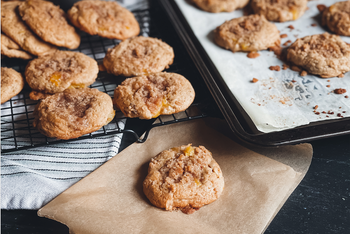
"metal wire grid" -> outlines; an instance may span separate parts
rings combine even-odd
[[[34,118],[33,113],[37,101],[34,101],[29,98],[30,87],[25,87],[21,93],[1,106],[1,153],[26,149],[45,145],[61,143],[66,141],[46,137],[33,127],[32,124]],[[164,117],[164,116],[159,117],[146,133],[143,139],[140,139],[138,135],[131,129],[124,129],[127,118],[119,111],[117,111],[114,120],[97,131],[69,141],[77,140],[119,133],[129,133],[133,134],[138,142],[144,142],[147,138],[150,129],[154,127],[204,117],[207,116],[196,107],[200,104],[195,102],[188,110],[182,113]],[[97,36],[92,36],[85,33],[81,33],[81,44],[78,49],[73,50],[81,52],[93,58],[99,62],[103,59],[108,49],[120,43],[120,41],[108,39]],[[105,72],[100,72],[95,83],[90,86],[106,93],[113,97],[115,87],[122,82],[125,78],[121,77],[116,77]],[[132,11],[140,25],[141,30],[140,35],[162,38],[161,34],[157,28],[153,26],[149,10]],[[188,58],[186,54],[182,53],[175,55],[180,58],[176,60],[167,71],[180,73],[187,69]],[[18,71],[23,73],[27,62],[22,60],[5,58],[2,62],[2,66],[10,67]]]

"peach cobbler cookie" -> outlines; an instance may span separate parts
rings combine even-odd
[[[218,13],[219,12],[231,12],[237,9],[245,7],[248,4],[249,0],[193,0],[191,1],[201,9],[208,12]]]
[[[13,97],[20,93],[24,86],[24,79],[20,73],[11,68],[1,67],[1,104],[2,104],[9,100]]]
[[[69,88],[82,88],[92,84],[96,80],[98,72],[98,66],[95,60],[80,52],[62,51],[56,51],[55,53],[51,53],[40,57],[29,62],[25,70],[26,81],[33,90],[30,94],[30,98],[34,100],[40,99],[46,96],[45,94],[52,94],[64,91]]]
[[[75,30],[73,26],[69,25],[66,19],[65,13],[59,6],[55,6],[52,2],[40,0],[28,0],[19,5],[18,9],[20,14],[22,18],[29,27],[41,38],[45,41],[57,46],[65,47],[71,49],[76,49],[80,44],[80,37]]]
[[[32,55],[25,51],[21,49],[19,45],[12,40],[12,39],[1,33],[1,54],[11,58],[18,58],[27,60],[28,59],[32,59],[33,57]]]
[[[184,77],[178,74],[162,72],[139,77],[129,78],[124,81],[115,89],[114,94],[113,102],[127,117],[134,118],[149,119],[158,117],[160,115],[168,115],[180,112],[186,110],[194,100],[195,94],[194,90],[190,82]]]
[[[33,126],[37,128],[41,133],[49,137],[61,139],[72,139],[95,131],[99,129],[110,122],[114,117],[115,112],[113,108],[112,100],[108,94],[101,92],[96,89],[83,88],[81,89],[69,89],[46,98],[40,101],[36,106],[34,112],[34,119]]]
[[[89,0],[85,1],[80,1],[74,4],[72,8],[68,12],[68,16],[73,25],[86,32],[92,35],[97,35],[108,38],[113,39],[119,39],[124,40],[131,37],[139,35],[140,30],[139,25],[133,14],[128,10],[119,5],[117,2],[111,1],[102,1]]]
[[[276,26],[266,20],[264,16],[256,15],[250,15],[232,19],[224,23],[218,27],[214,31],[214,39],[216,43],[220,46],[233,52],[240,51],[257,51],[266,49],[273,46],[280,46],[280,35],[278,30]]]
[[[224,188],[224,178],[221,170],[219,166],[212,156],[211,152],[203,146],[195,147],[190,144],[163,151],[153,158],[149,164],[148,174],[143,183],[143,191],[152,204],[160,208],[171,211],[174,210],[180,210],[187,214],[191,214],[203,206],[216,200],[221,194]]]
[[[332,5],[328,8],[322,12],[322,24],[327,26],[331,31],[339,35],[350,36],[350,1],[345,1],[343,2],[338,2]]]
[[[131,76],[135,76],[146,75],[152,73],[160,72],[169,67],[173,63],[174,55],[173,49],[167,44],[158,39],[154,38],[140,36],[125,40],[116,46],[112,49],[109,49],[103,61],[103,63],[108,73],[111,73],[115,75]]]
[[[296,65],[301,67],[311,74],[319,75],[323,78],[332,77],[340,75],[350,70],[350,46],[342,40],[339,36],[326,33],[323,34],[308,36],[298,39],[288,48],[287,53],[287,60],[291,62]]]
[[[271,21],[282,22],[296,20],[303,15],[307,8],[307,4],[308,0],[251,0],[251,6],[253,10],[256,14],[264,15],[267,20]]]

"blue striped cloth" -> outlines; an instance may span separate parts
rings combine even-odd
[[[1,209],[38,209],[75,183],[93,171],[108,160],[117,154],[121,140],[122,134],[117,134],[89,139],[52,145],[48,146],[2,154],[1,157]],[[148,1],[144,0],[121,0],[120,3],[131,10],[143,10],[148,8]],[[29,139],[19,139],[23,142],[16,142],[16,144],[28,144]],[[123,128],[124,122],[120,122],[118,127]],[[2,146],[6,149],[6,144]],[[5,103],[2,106],[10,103]],[[28,108],[35,108],[33,106]],[[9,144],[9,142],[4,143]]]

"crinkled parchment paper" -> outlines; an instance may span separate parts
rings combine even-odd
[[[56,220],[67,225],[72,233],[78,234],[143,233],[201,233],[220,234],[245,233],[249,234],[262,233],[291,193],[303,178],[311,162],[312,154],[312,148],[310,144],[305,144],[294,146],[286,146],[275,149],[269,149],[266,153],[270,158],[254,152],[237,144],[217,131],[207,126],[204,119],[174,124],[153,129],[150,133],[148,140],[142,144],[133,144],[76,184],[64,192],[38,211],[38,215]],[[194,146],[203,145],[210,150],[222,169],[225,180],[225,187],[223,193],[217,201],[203,207],[190,216],[178,211],[166,211],[155,207],[147,200],[142,190],[142,183],[147,174],[149,160],[163,150],[192,142]]]
[[[295,127],[318,121],[341,118],[337,116],[339,114],[344,117],[350,117],[350,98],[345,98],[346,94],[350,96],[350,72],[346,73],[344,78],[337,78],[323,79],[315,75],[300,76],[299,73],[291,70],[271,71],[268,67],[278,65],[282,68],[283,62],[276,57],[273,52],[265,51],[259,51],[260,57],[253,59],[248,59],[247,53],[239,52],[233,53],[216,45],[213,40],[213,30],[227,20],[243,16],[243,9],[228,13],[211,13],[203,11],[191,5],[185,0],[175,0],[195,34],[218,70],[229,88],[260,131],[265,132],[278,131]],[[275,23],[281,34],[289,35],[281,40],[282,44],[289,40],[293,42],[298,38],[310,35],[323,33],[327,31],[320,26],[319,13],[316,5],[321,4],[329,6],[338,1],[332,0],[308,1],[309,8],[299,20],[280,23]],[[335,88],[347,88],[347,93],[341,95],[332,93]],[[316,105],[318,105],[319,116],[313,112]],[[344,41],[350,43],[350,37],[341,37]],[[249,82],[255,77],[259,80],[256,84]],[[295,29],[291,30],[288,25],[293,25]],[[315,27],[310,25],[317,23]]]

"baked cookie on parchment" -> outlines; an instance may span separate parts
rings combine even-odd
[[[25,83],[24,80],[23,76],[18,72],[11,68],[1,67],[1,104],[2,104],[9,100],[13,97],[20,93],[23,88]]]
[[[214,31],[214,41],[220,46],[233,52],[242,51],[247,51],[245,52],[264,50],[270,47],[280,45],[280,36],[279,32],[277,28],[274,24],[267,21],[264,16],[256,15],[250,15],[232,19],[224,23],[218,27]]]
[[[308,0],[277,0],[279,1],[271,0],[251,0],[251,6],[253,10],[256,14],[264,15],[267,20],[271,21],[282,22],[296,20],[303,15],[307,8],[307,4]]]
[[[155,118],[161,115],[168,115],[177,113],[186,110],[193,102],[195,95],[194,89],[189,81],[184,77],[178,74],[162,72],[163,73],[156,73],[144,76],[129,78],[124,81],[115,89],[113,101],[114,105],[120,109],[126,117],[134,118],[149,119]]]
[[[219,166],[212,156],[211,152],[203,146],[195,147],[190,144],[163,151],[153,158],[149,164],[148,174],[143,183],[143,191],[152,204],[160,208],[171,211],[174,210],[180,210],[187,214],[191,214],[203,206],[216,200],[221,195],[224,188],[224,178],[221,170]]]
[[[97,35],[108,38],[113,39],[119,39],[124,40],[131,37],[139,35],[140,30],[139,25],[133,14],[128,10],[124,8],[114,1],[104,1],[88,0],[86,1],[80,1],[74,4],[72,8],[68,12],[68,16],[73,25],[86,32],[92,35]]]
[[[33,58],[33,56],[27,52],[21,49],[20,46],[7,36],[1,33],[1,54],[11,58],[18,58],[27,60]]]
[[[83,88],[95,82],[98,72],[98,66],[96,61],[83,53],[68,51],[58,51],[40,57],[29,62],[25,70],[26,81],[33,90],[30,94],[30,99],[37,100],[56,93],[61,92],[69,88]]]
[[[164,42],[160,40],[155,38],[139,36],[132,38],[126,40],[117,45],[113,48],[108,50],[104,59],[103,58],[103,63],[108,73],[111,73],[115,75],[132,76],[136,76],[145,75],[153,73],[160,72],[169,67],[173,63],[174,55],[173,48]]]
[[[334,77],[342,74],[350,70],[350,46],[342,40],[339,36],[326,33],[322,34],[314,35],[298,39],[287,49],[287,53],[286,57],[289,62],[303,68],[309,73],[313,74],[318,75],[323,78]]]
[[[37,128],[40,132],[46,136],[59,139],[69,139],[76,138],[95,131],[107,124],[114,118],[115,111],[113,109],[112,101],[109,95],[96,89],[83,88],[81,89],[68,89],[63,92],[50,96],[40,101],[36,106],[34,112],[34,119],[33,126]]]
[[[50,44],[45,42],[32,32],[28,27],[22,20],[19,14],[17,13],[18,7],[22,2],[20,1],[11,1],[7,2],[1,2],[1,28],[2,32],[12,39],[15,42],[24,50],[34,55],[39,56],[53,51],[57,49],[56,47]]]
[[[73,26],[69,25],[66,19],[65,13],[59,6],[55,6],[52,2],[40,0],[27,0],[19,5],[18,9],[20,14],[22,18],[25,22],[39,37],[45,41],[57,46],[64,47],[71,49],[76,49],[80,44],[80,37]]]
[[[332,5],[322,12],[322,24],[327,26],[331,31],[339,35],[350,36],[350,1],[345,1],[341,2],[338,2]]]
[[[245,7],[248,4],[249,0],[190,0],[201,9],[205,11],[214,13],[223,12],[231,12],[237,9]]]

